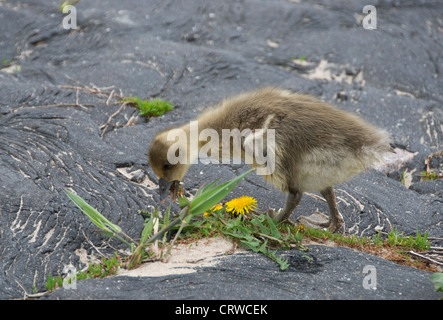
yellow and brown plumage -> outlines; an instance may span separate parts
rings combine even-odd
[[[247,92],[223,101],[218,105],[207,110],[197,118],[199,131],[210,128],[218,132],[221,139],[223,129],[233,129],[244,130],[275,129],[275,145],[272,150],[275,161],[275,169],[272,173],[264,175],[265,179],[283,192],[289,192],[285,207],[275,218],[280,221],[287,219],[300,201],[303,192],[312,192],[319,191],[327,201],[330,213],[330,220],[321,223],[304,218],[303,222],[336,231],[344,224],[336,205],[334,192],[332,187],[347,180],[366,169],[382,157],[382,154],[391,150],[388,132],[377,128],[356,116],[310,96],[269,87],[257,90],[258,91]],[[160,190],[166,193],[171,185],[178,186],[178,182],[182,180],[193,159],[188,158],[185,164],[169,164],[167,157],[167,151],[174,141],[167,141],[167,135],[170,130],[165,130],[155,137],[149,150],[149,163],[160,180]],[[186,124],[178,128],[189,134],[191,124]],[[221,155],[222,141],[220,140],[219,154],[210,155],[218,159]],[[207,142],[200,141],[196,144],[199,149]],[[183,148],[189,150],[192,146],[189,142]],[[267,140],[261,136],[262,142]],[[255,162],[252,166],[259,167]]]

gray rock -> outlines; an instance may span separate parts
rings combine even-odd
[[[319,246],[311,246],[307,253],[308,259],[298,251],[281,252],[289,261],[292,266],[283,272],[270,260],[260,255],[236,254],[226,257],[214,268],[203,268],[196,273],[159,277],[130,277],[118,276],[95,280],[83,280],[77,282],[77,289],[58,289],[43,299],[142,299],[175,300],[179,299],[202,300],[283,300],[292,299],[303,300],[320,299],[349,300],[368,299],[372,300],[423,299],[437,299],[443,295],[435,292],[429,280],[429,273],[408,267],[398,265],[392,262],[347,248]]]

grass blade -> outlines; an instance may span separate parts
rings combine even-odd
[[[97,227],[101,229],[103,234],[110,237],[114,237],[130,247],[133,248],[136,243],[128,235],[124,234],[119,226],[112,223],[108,220],[102,215],[94,208],[88,204],[85,200],[76,194],[68,190],[64,190],[68,196],[77,206]],[[119,235],[120,234],[132,242],[129,242]]]
[[[77,206],[83,213],[87,215],[94,224],[98,227],[103,230],[110,230],[106,227],[110,227],[114,232],[119,233],[121,232],[121,228],[118,226],[112,223],[108,220],[102,215],[94,208],[89,205],[86,201],[76,194],[68,190],[64,190],[68,196]]]

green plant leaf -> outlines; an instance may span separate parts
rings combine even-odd
[[[144,228],[142,232],[142,235],[140,240],[140,244],[144,244],[147,240],[149,235],[151,234],[155,224],[158,219],[154,214],[149,220],[148,222],[144,224]]]
[[[108,220],[95,209],[89,205],[86,201],[79,196],[68,190],[64,190],[68,196],[77,206],[83,213],[87,215],[94,224],[98,227],[103,230],[109,230],[107,227],[111,228],[114,232],[119,233],[121,232],[121,228],[118,226],[112,223]]]
[[[195,197],[199,196],[201,194],[206,191],[210,189],[217,183],[219,179],[217,179],[215,180],[210,183],[206,185],[201,186],[197,191],[195,195]]]
[[[270,233],[270,229],[266,226],[265,226],[263,222],[264,222],[264,216],[263,214],[259,214],[261,215],[255,217],[251,220],[251,224],[259,227],[261,233],[265,234],[269,234]]]
[[[231,180],[221,184],[215,187],[210,188],[206,188],[200,195],[196,197],[191,201],[190,210],[191,215],[195,215],[204,212],[208,210],[213,206],[223,200],[230,191],[245,177],[255,169],[250,169],[250,170]]]
[[[267,221],[269,225],[271,232],[271,236],[275,238],[279,239],[281,238],[281,234],[277,229],[275,223],[275,221],[270,217],[268,213],[267,212],[266,217]]]
[[[179,205],[180,209],[181,209],[188,205],[191,202],[185,197],[179,197],[178,200]]]
[[[430,281],[434,283],[434,287],[436,291],[441,292],[443,292],[443,273],[441,272],[439,273],[435,273],[430,277]]]
[[[114,232],[110,230],[105,230],[103,229],[98,231],[99,233],[108,237],[113,238],[115,236],[115,232]]]
[[[170,224],[170,215],[171,205],[169,205],[164,214],[163,219],[163,225],[162,229]],[[166,231],[163,237],[163,243],[165,243],[167,239],[167,233]]]

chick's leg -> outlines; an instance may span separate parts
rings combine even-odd
[[[329,210],[330,218],[319,212],[317,212],[308,217],[304,217],[302,216],[298,218],[299,222],[309,227],[316,228],[326,228],[331,231],[334,232],[340,229],[344,224],[343,218],[339,212],[336,204],[336,200],[334,191],[332,187],[328,187],[320,192],[327,202]]]
[[[344,225],[344,221],[342,216],[338,210],[336,203],[336,199],[334,191],[332,187],[330,187],[320,192],[322,195],[326,200],[328,204],[330,216],[328,229],[333,232],[338,230]]]
[[[300,202],[300,201],[302,197],[302,192],[294,191],[289,191],[285,207],[275,218],[278,222],[280,222],[289,219],[289,218],[293,211]]]

